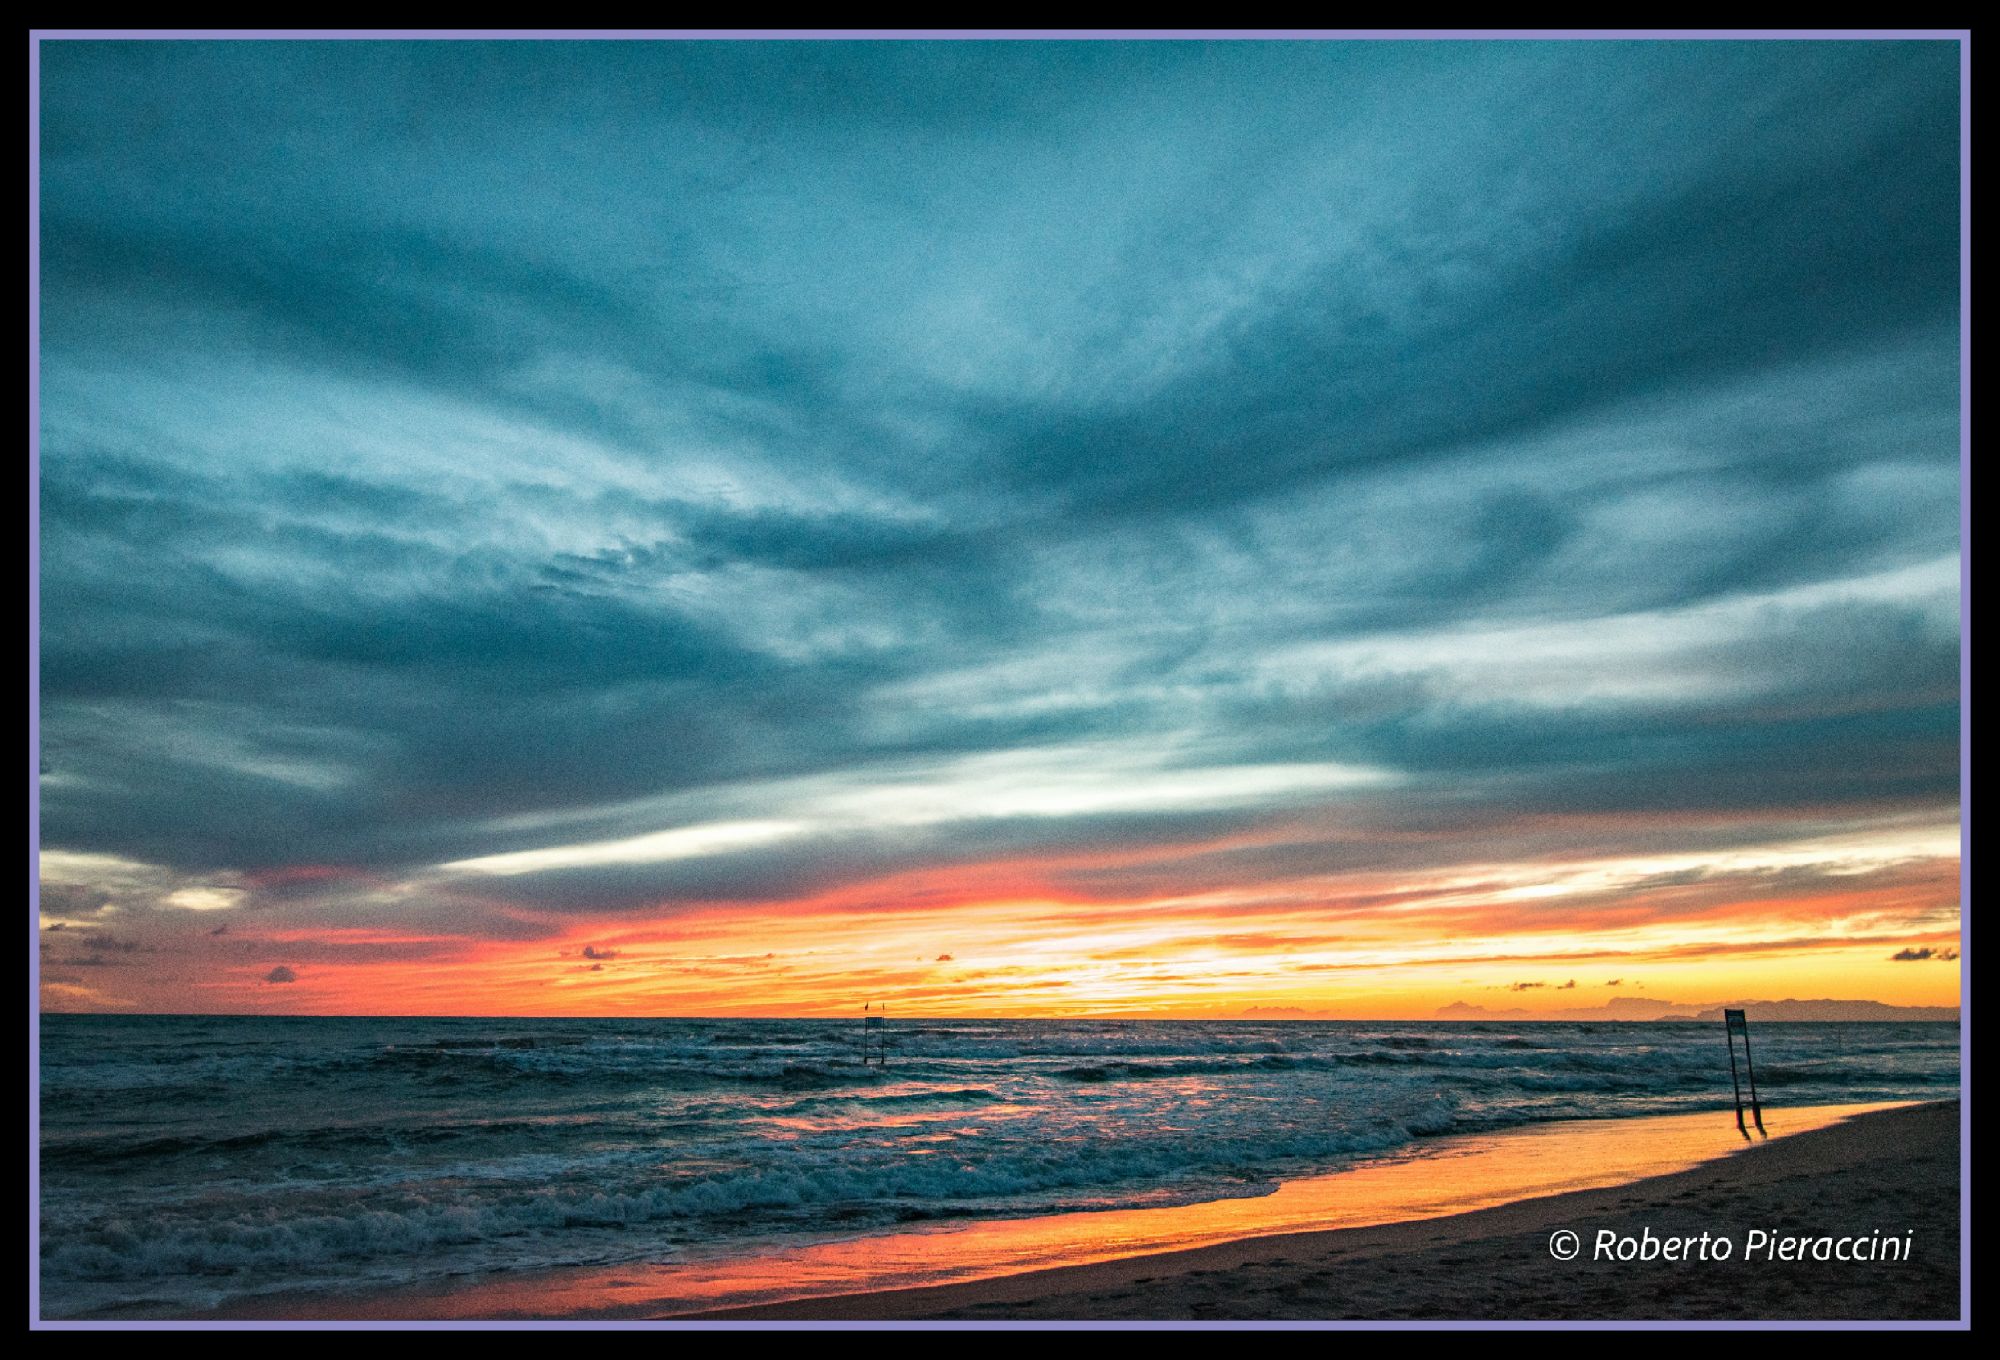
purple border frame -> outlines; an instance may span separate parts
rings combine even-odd
[[[1037,1330],[1242,1331],[1549,1331],[1658,1330],[1969,1331],[1971,1318],[1970,1106],[1971,1082],[1970,892],[1969,544],[1970,358],[1970,29],[1777,29],[1075,29],[773,29],[597,30],[30,29],[29,102],[29,570],[30,810],[29,1019],[30,1181],[29,1185],[30,1331],[472,1330],[891,1331]],[[1960,54],[1961,353],[1960,360],[1960,585],[1961,1017],[1960,1312],[1958,1320],[1864,1321],[1569,1320],[1565,1321],[976,1321],[795,1322],[646,1320],[624,1321],[54,1321],[41,1318],[39,1261],[39,836],[40,692],[39,462],[40,452],[40,46],[43,41],[118,40],[508,40],[1007,40],[1489,40],[1932,40],[1957,42]]]

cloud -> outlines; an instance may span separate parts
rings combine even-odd
[[[111,952],[135,952],[142,948],[139,942],[123,939],[105,932],[93,932],[82,937],[81,942],[91,948]]]
[[[587,959],[602,960],[612,960],[619,957],[619,951],[586,945],[582,951],[582,956]]]
[[[281,965],[273,968],[262,978],[268,984],[282,984],[295,982],[298,976],[296,972],[289,967]]]
[[[1098,901],[1392,867],[1409,874],[1567,853],[1682,856],[1603,892],[1697,890],[1742,843],[1793,844],[1824,824],[1949,822],[1958,794],[1958,66],[1949,44],[934,44],[346,45],[188,43],[51,48],[43,68],[42,786],[45,914],[174,937],[169,912],[429,922],[459,941],[558,940],[577,917],[690,915],[1005,861],[1052,865],[1040,887]]]
[[[1899,962],[1936,960],[1943,961],[1953,961],[1958,959],[1959,953],[1956,949],[1925,947],[1907,947],[1889,955],[1890,960]]]
[[[137,940],[123,938],[101,931],[84,933],[74,937],[74,945],[89,952],[70,956],[62,960],[64,964],[74,967],[133,967],[141,961],[133,956],[153,952],[153,947]]]

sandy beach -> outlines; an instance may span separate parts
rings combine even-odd
[[[1607,1188],[1544,1197],[1443,1218],[1373,1227],[1253,1238],[1218,1245],[939,1287],[817,1299],[709,1314],[736,1319],[1512,1319],[1957,1319],[1960,1314],[1959,1103],[1952,1101],[1881,1111],[1774,1141],[1677,1173]],[[1752,1229],[1813,1238],[1907,1234],[1911,1257],[1903,1261],[1744,1260],[1745,1240]],[[1605,1229],[1618,1236],[1727,1234],[1737,1243],[1733,1261],[1592,1261],[1592,1246]],[[1550,1256],[1550,1237],[1562,1229],[1580,1234],[1583,1255],[1567,1263]]]
[[[1953,1319],[1959,1316],[1959,1102],[1915,1105],[1794,1107],[1765,1112],[1771,1138],[1743,1140],[1726,1112],[1562,1123],[1440,1140],[1417,1154],[1287,1183],[1270,1195],[1165,1208],[984,1221],[836,1240],[745,1256],[548,1272],[508,1272],[390,1292],[250,1294],[199,1316],[215,1318],[724,1320],[1177,1319]],[[1662,1239],[1728,1238],[1732,1258],[1615,1260],[1618,1238]],[[1785,1238],[1861,1238],[1879,1260],[1847,1261],[1780,1258]],[[1577,1259],[1551,1256],[1553,1234],[1577,1233]],[[1605,1232],[1613,1259],[1593,1259]]]

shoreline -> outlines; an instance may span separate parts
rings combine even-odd
[[[1960,1266],[1960,1099],[1877,1109],[1672,1173],[1600,1188],[1537,1197],[1440,1218],[1251,1238],[1193,1249],[932,1287],[817,1298],[700,1314],[708,1321],[1075,1320],[1605,1320],[1814,1319],[1963,1321]],[[1742,1247],[1759,1230],[1773,1238],[1856,1240],[1893,1231],[1911,1243],[1908,1260],[1843,1261],[1745,1256]],[[1728,1236],[1736,1246],[1731,1260],[1594,1260],[1595,1245],[1605,1233],[1623,1237]],[[1564,1263],[1550,1254],[1552,1236],[1566,1230],[1580,1234],[1580,1258]]]
[[[1724,1187],[1789,1187],[1761,1212],[1784,1220],[1828,1204],[1824,1180],[1872,1167],[1877,1182],[1903,1175],[1922,1196],[1921,1251],[1896,1276],[1904,1282],[1924,1272],[1922,1316],[1957,1316],[1958,1102],[1767,1109],[1772,1139],[1743,1141],[1729,1112],[1554,1123],[1444,1138],[1403,1155],[1284,1183],[1271,1195],[1179,1206],[966,1222],[775,1249],[747,1257],[500,1275],[354,1294],[280,1293],[245,1295],[191,1316],[208,1319],[884,1320],[906,1318],[1596,1317],[1533,1296],[1508,1296],[1444,1307],[1465,1292],[1432,1288],[1466,1280],[1468,1245],[1491,1253],[1493,1235],[1558,1213],[1586,1217],[1651,1205],[1659,1232],[1688,1219],[1687,1196]],[[1545,1233],[1531,1252],[1516,1243],[1492,1266],[1525,1265],[1544,1283],[1591,1276],[1587,1263],[1551,1273]],[[1939,1305],[1942,1224],[1950,1220],[1949,1308]],[[1357,1261],[1388,1275],[1391,1286],[1356,1274]],[[1427,1281],[1426,1256],[1451,1278]],[[1763,1316],[1757,1309],[1689,1316]],[[1811,1308],[1772,1316],[1822,1316]],[[93,1316],[139,1316],[122,1308]]]

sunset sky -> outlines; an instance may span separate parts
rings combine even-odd
[[[1847,997],[1943,1006],[1959,1002],[1959,49],[1951,42],[390,43],[53,41],[42,45],[40,989],[47,1010],[698,1015],[859,1013],[1429,1016],[1447,1004],[1553,1013],[1623,998]]]

